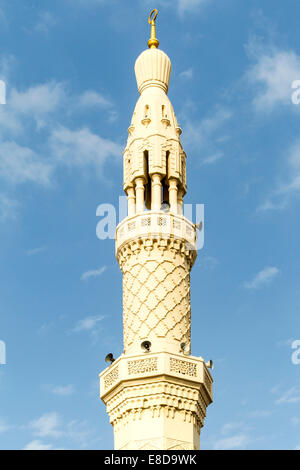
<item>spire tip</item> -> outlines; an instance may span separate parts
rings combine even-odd
[[[159,42],[157,38],[156,37],[156,32],[155,23],[158,13],[157,9],[153,9],[150,14],[148,21],[150,25],[151,23],[151,36],[149,40],[148,41],[148,47],[151,48],[158,48],[159,44]]]

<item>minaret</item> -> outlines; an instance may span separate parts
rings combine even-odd
[[[170,58],[159,49],[155,31],[156,9],[150,13],[151,37],[148,42],[149,48],[140,54],[135,64],[135,73],[140,96],[135,108],[130,126],[127,145],[124,151],[124,189],[128,199],[128,215],[116,228],[116,256],[123,275],[123,311],[124,353],[100,374],[100,395],[106,406],[114,432],[115,449],[125,450],[146,449],[200,449],[200,430],[203,425],[207,407],[212,401],[212,379],[209,369],[202,358],[190,355],[191,343],[190,271],[196,259],[197,230],[194,224],[183,216],[183,199],[186,192],[186,156],[180,140],[181,130],[177,122],[172,105],[167,95],[171,69]]]

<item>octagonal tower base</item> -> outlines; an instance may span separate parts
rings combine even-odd
[[[114,429],[114,449],[119,450],[138,450],[142,449],[161,450],[196,450],[200,448],[200,430],[203,425],[207,407],[212,401],[212,377],[202,358],[190,356],[186,358],[181,354],[160,353],[146,353],[142,355],[128,356],[123,355],[104,371],[100,375],[100,395],[107,407],[107,411]]]

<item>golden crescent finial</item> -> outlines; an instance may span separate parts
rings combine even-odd
[[[159,44],[159,42],[157,38],[156,39],[156,34],[155,23],[158,13],[157,9],[153,9],[150,14],[149,17],[148,21],[151,26],[151,36],[149,40],[148,41],[148,47],[151,48],[157,48]],[[153,14],[154,12],[154,16]]]
[[[149,24],[151,24],[155,23],[155,21],[157,17],[158,13],[157,9],[153,9],[150,14],[149,17],[149,21],[148,19]],[[151,18],[153,14],[154,13],[155,13],[153,17],[154,18]]]

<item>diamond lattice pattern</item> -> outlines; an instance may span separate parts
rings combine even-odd
[[[124,345],[125,351],[134,341],[149,337],[151,333],[158,337],[161,337],[182,342],[190,340],[190,278],[188,265],[180,255],[170,257],[162,254],[159,250],[153,250],[151,255],[142,253],[137,256],[131,256],[125,264],[123,272],[123,302],[124,334]]]

